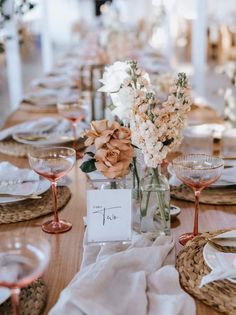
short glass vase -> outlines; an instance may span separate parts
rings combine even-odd
[[[170,235],[170,189],[168,180],[161,172],[160,165],[156,168],[147,168],[146,172],[146,176],[141,180],[141,194],[140,217],[140,232],[152,232],[158,235]]]

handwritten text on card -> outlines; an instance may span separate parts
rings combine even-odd
[[[131,189],[117,189],[115,190],[112,189],[108,190],[87,190],[87,200],[88,238],[88,242],[97,242],[120,241],[127,241],[131,239]]]

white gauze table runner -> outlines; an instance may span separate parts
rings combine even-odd
[[[171,237],[161,236],[153,241],[151,237],[135,234],[131,245],[118,244],[109,244],[102,246],[88,246],[84,245],[84,253],[83,260],[80,272],[75,275],[71,282],[61,293],[58,301],[48,314],[50,315],[125,315],[191,315],[195,314],[195,304],[193,299],[180,288],[178,273],[174,267],[174,243]]]

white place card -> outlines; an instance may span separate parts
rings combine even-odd
[[[88,243],[100,243],[104,242],[127,241],[131,241],[132,231],[131,227],[132,225],[132,213],[131,215],[132,206],[131,189],[108,189],[104,190],[87,190],[87,227]]]

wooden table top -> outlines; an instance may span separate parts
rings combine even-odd
[[[45,280],[48,288],[48,302],[44,314],[47,314],[51,308],[56,302],[61,291],[67,286],[70,281],[79,270],[83,252],[83,248],[82,244],[84,232],[83,216],[86,214],[86,176],[80,171],[78,162],[69,174],[72,180],[70,187],[72,193],[72,197],[69,202],[63,210],[59,212],[59,216],[73,223],[72,230],[64,234],[54,235],[43,233],[40,227],[43,222],[51,217],[53,215],[19,223],[0,225],[0,231],[13,231],[21,229],[26,230],[30,233],[39,233],[48,239],[51,244],[52,252],[50,263],[44,275]],[[236,206],[228,206],[200,205],[199,227],[200,231],[212,231],[220,229],[236,227]],[[176,220],[172,222],[171,228],[172,234],[176,240],[176,247],[177,253],[181,248],[178,242],[178,238],[182,233],[192,231],[193,227],[193,212],[194,207],[193,203],[175,200],[171,202],[179,207],[183,210]],[[7,127],[27,120],[36,119],[46,115],[41,113],[30,113],[19,109],[9,117],[4,127]],[[0,161],[7,160],[20,167],[30,167],[26,158],[11,157],[0,153]],[[197,315],[215,315],[219,313],[211,309],[211,308],[196,300],[197,310]],[[52,116],[52,114],[47,114],[47,116]]]

